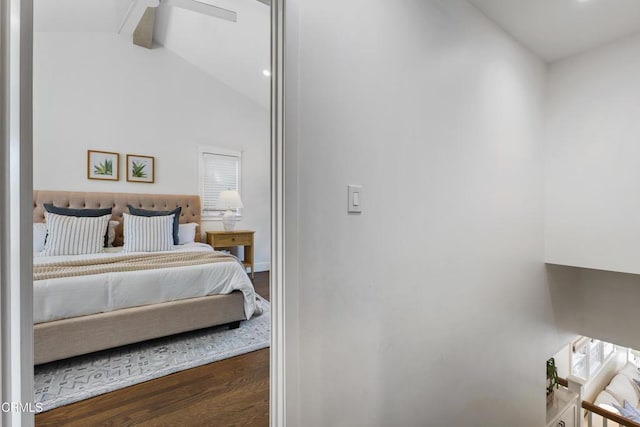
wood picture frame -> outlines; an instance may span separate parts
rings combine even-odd
[[[127,175],[126,179],[128,182],[145,183],[154,183],[155,179],[155,158],[151,156],[138,155],[134,154],[127,154],[126,159]]]
[[[94,150],[87,150],[87,179],[98,180],[102,180],[119,181],[119,160],[120,156],[119,153]]]

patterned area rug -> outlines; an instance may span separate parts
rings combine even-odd
[[[241,323],[239,328],[230,331],[227,327],[216,327],[135,344],[59,361],[36,366],[34,383],[35,397],[34,403],[41,402],[45,411],[176,372],[199,366],[268,347],[270,338],[270,303],[261,298],[263,310],[263,314]]]

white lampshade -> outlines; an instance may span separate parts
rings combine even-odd
[[[217,204],[218,208],[225,209],[229,209],[242,208],[243,206],[239,193],[235,190],[228,190],[220,192],[219,200]]]

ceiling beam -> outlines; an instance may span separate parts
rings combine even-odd
[[[226,9],[198,1],[192,0],[167,0],[166,2],[162,2],[170,6],[179,7],[185,9],[233,22],[237,22],[237,13],[234,11]]]
[[[130,37],[134,32],[143,16],[148,8],[154,8],[160,5],[160,0],[132,0],[132,1],[120,27],[118,34],[122,34]]]
[[[151,49],[153,44],[153,36],[156,12],[157,8],[151,7],[147,7],[147,8],[133,33],[133,44],[139,46]]]
[[[118,33],[133,37],[133,44],[150,49],[152,48],[153,42],[153,35],[157,8],[160,4],[160,0],[132,0],[128,10]],[[237,12],[194,0],[163,0],[162,4],[166,6],[171,6],[185,9],[233,22],[237,22]],[[268,0],[258,0],[263,2]]]

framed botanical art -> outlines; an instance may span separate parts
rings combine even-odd
[[[87,159],[87,178],[90,179],[119,181],[119,153],[108,152],[92,150],[88,150]]]
[[[126,155],[127,171],[127,181],[131,182],[150,183],[154,183],[154,157],[138,155],[128,154]]]

